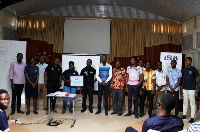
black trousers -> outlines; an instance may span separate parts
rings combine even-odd
[[[47,94],[54,93],[57,91],[59,90],[57,89],[59,89],[61,85],[60,82],[47,82]],[[50,107],[51,109],[55,109],[56,97],[50,97]],[[47,109],[49,104],[48,101],[48,97],[47,99]]]
[[[178,116],[179,114],[179,91],[175,91],[172,93],[169,92],[171,91],[168,91],[166,92],[171,94],[175,97],[176,104],[175,102],[175,115]]]
[[[132,111],[132,97],[134,94],[134,110],[135,114],[138,114],[138,92],[139,88],[138,90],[138,85],[128,85],[128,112],[131,113],[132,113],[131,109]]]
[[[12,99],[11,108],[12,110],[10,111],[15,112],[16,100],[17,97],[17,111],[20,111],[21,105],[21,95],[23,90],[24,84],[14,84],[15,88],[16,89],[12,89]]]
[[[151,94],[151,90],[146,90],[142,89],[142,96],[141,105],[141,109],[140,113],[143,114],[144,114],[144,107],[145,103],[144,105],[147,95],[148,97],[149,104],[148,115],[152,115],[153,105],[153,99],[154,95]]]
[[[94,87],[90,86],[85,86],[87,87],[83,87],[82,91],[83,89],[83,96],[82,100],[83,98],[82,107],[84,109],[86,109],[86,106],[87,94],[89,98],[89,109],[91,110],[92,109],[93,101],[93,95]]]

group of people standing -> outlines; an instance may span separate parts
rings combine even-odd
[[[162,95],[166,92],[172,94],[175,98],[176,102],[175,109],[175,115],[178,116],[179,112],[179,90],[183,95],[184,99],[183,104],[183,114],[182,119],[185,119],[188,107],[188,99],[190,100],[191,110],[191,116],[190,123],[194,122],[195,109],[195,94],[196,86],[199,82],[199,74],[197,69],[191,66],[192,58],[187,57],[185,61],[186,66],[183,70],[183,72],[176,68],[177,63],[175,59],[171,61],[171,68],[165,72],[162,69],[162,62],[158,61],[156,70],[151,69],[151,62],[147,60],[144,67],[144,61],[140,59],[137,66],[136,58],[132,57],[130,59],[130,65],[126,69],[121,67],[121,62],[116,60],[114,68],[106,62],[107,58],[104,54],[101,58],[102,63],[99,64],[96,70],[92,67],[92,60],[88,59],[86,63],[86,67],[82,69],[80,75],[84,75],[83,99],[81,112],[86,112],[86,100],[88,94],[89,100],[89,111],[93,114],[93,101],[94,83],[98,80],[98,102],[96,115],[102,112],[102,97],[104,94],[105,104],[104,106],[105,110],[105,115],[108,116],[108,99],[109,87],[112,91],[112,101],[113,111],[110,115],[116,114],[120,117],[123,113],[123,101],[124,91],[128,92],[128,113],[123,116],[130,116],[134,114],[136,119],[145,115],[144,108],[146,98],[148,97],[148,112],[149,118],[156,114],[157,101],[158,103]],[[12,92],[11,114],[15,114],[15,109],[16,97],[17,99],[17,112],[22,114],[24,113],[21,109],[21,95],[25,84],[26,101],[27,109],[26,115],[30,115],[30,99],[32,96],[34,108],[33,113],[38,114],[37,110],[38,108],[37,101],[38,95],[43,90],[43,109],[47,111],[48,105],[46,96],[47,94],[56,92],[61,86],[62,81],[64,81],[63,91],[69,93],[76,93],[77,87],[70,87],[70,76],[79,75],[75,68],[73,60],[69,62],[69,69],[62,73],[62,69],[59,65],[60,61],[57,57],[52,65],[46,65],[44,55],[39,55],[39,63],[35,66],[36,60],[33,56],[29,58],[29,64],[27,65],[22,61],[23,57],[23,53],[17,53],[17,60],[10,65],[10,77]],[[52,112],[58,112],[55,108],[56,98],[50,98],[50,105]],[[66,105],[69,98],[63,98],[63,115],[66,111]],[[69,110],[72,113],[73,100],[71,98]],[[132,110],[133,97],[134,95],[134,110]],[[140,113],[139,115],[138,108],[139,103],[140,105]],[[182,79],[183,80],[181,88],[180,87]],[[167,88],[165,87],[167,83]]]

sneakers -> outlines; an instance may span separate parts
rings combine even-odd
[[[194,122],[194,118],[191,118],[188,123],[190,123],[190,124]]]
[[[184,115],[180,118],[183,120],[186,119],[186,115]]]

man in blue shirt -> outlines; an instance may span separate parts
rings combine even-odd
[[[181,93],[183,93],[183,98],[184,96],[183,103],[183,116],[180,118],[185,119],[186,119],[186,115],[188,107],[188,99],[190,100],[191,112],[191,120],[190,118],[189,123],[193,123],[194,121],[195,110],[196,110],[195,104],[195,100],[196,84],[200,83],[199,82],[199,73],[197,69],[195,67],[191,66],[192,60],[192,58],[191,57],[187,57],[185,61],[186,66],[183,70],[183,92],[181,89]]]
[[[98,114],[101,113],[101,108],[102,98],[103,92],[104,90],[105,102],[105,115],[108,116],[108,99],[109,85],[110,85],[109,81],[111,80],[112,76],[112,66],[110,64],[106,63],[107,58],[104,54],[102,57],[102,63],[98,65],[96,72],[96,77],[99,83],[98,84],[98,111],[94,114]]]
[[[0,131],[8,132],[10,130],[8,126],[8,118],[4,110],[7,109],[8,106],[10,102],[10,98],[8,92],[6,90],[2,89],[0,89]]]
[[[180,70],[176,68],[177,62],[176,60],[172,60],[171,63],[171,67],[166,73],[166,82],[168,86],[167,91],[169,93],[173,95],[174,95],[174,96],[176,100],[175,111],[175,115],[178,116],[179,112],[179,87],[181,80],[182,75]]]

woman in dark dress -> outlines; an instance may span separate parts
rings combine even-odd
[[[34,114],[38,114],[37,109],[37,104],[38,90],[38,86],[39,70],[37,66],[35,66],[36,59],[34,58],[36,57],[31,56],[30,58],[29,56],[29,66],[28,64],[25,68],[25,75],[26,81],[25,86],[26,100],[27,110],[26,115],[29,115],[30,113],[30,99],[32,96],[33,100],[33,104],[34,108],[33,112]]]

